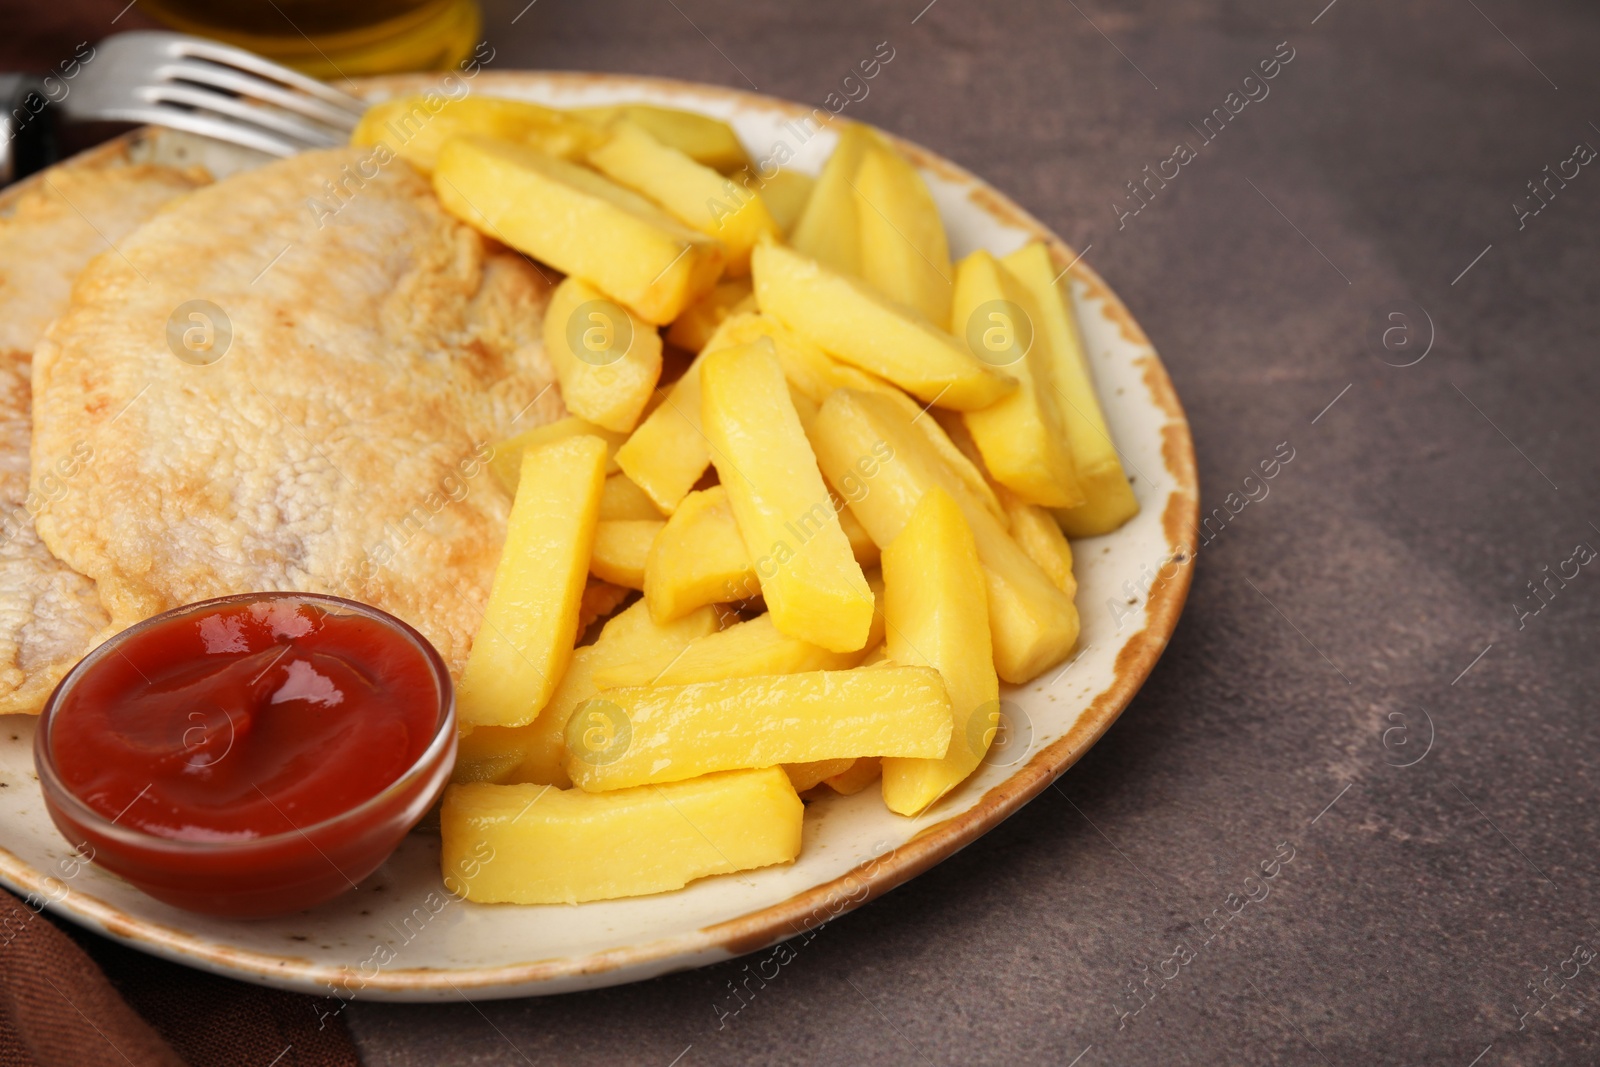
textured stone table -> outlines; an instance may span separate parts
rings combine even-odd
[[[735,1016],[717,1021],[739,962],[594,994],[468,1006],[357,1005],[351,1023],[373,1067],[450,1064],[1040,1063],[1064,1064],[1580,1064],[1600,1060],[1600,959],[1581,967],[1576,945],[1600,947],[1596,710],[1600,569],[1572,562],[1577,544],[1599,545],[1595,338],[1600,335],[1600,168],[1569,161],[1579,141],[1600,147],[1600,17],[1589,4],[1498,0],[1336,0],[1214,2],[938,3],[868,4],[828,0],[785,6],[698,0],[491,5],[487,34],[504,65],[642,72],[710,81],[818,103],[884,39],[896,54],[852,114],[920,141],[992,180],[1068,238],[1119,291],[1163,355],[1192,419],[1206,509],[1248,502],[1201,552],[1189,606],[1166,657],[1109,735],[1045,795],[957,857],[822,931]],[[1285,441],[1296,457],[1264,488],[1243,480]],[[1563,569],[1570,575],[1541,609],[1526,584]],[[1260,61],[1293,50],[1272,81],[1244,83]],[[1526,183],[1564,170],[1540,212]],[[1167,164],[1183,141],[1196,158]]]

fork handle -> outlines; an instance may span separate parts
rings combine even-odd
[[[56,111],[46,94],[46,85],[31,74],[0,74],[0,186],[6,185],[45,168],[57,160]]]

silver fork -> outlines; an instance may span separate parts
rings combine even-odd
[[[101,41],[73,78],[33,79],[18,76],[0,86],[12,96],[0,121],[0,183],[21,176],[19,164],[39,153],[25,149],[27,136],[46,136],[50,122],[42,113],[56,107],[67,121],[129,121],[172,127],[280,156],[345,143],[367,104],[358,98],[238,48],[180,33],[134,30]],[[30,93],[38,105],[23,103]]]

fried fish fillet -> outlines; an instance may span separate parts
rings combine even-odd
[[[42,500],[35,524],[49,549],[93,581],[116,629],[187,601],[250,590],[333,592],[383,607],[419,628],[459,673],[477,629],[504,537],[510,502],[486,471],[495,441],[562,413],[539,335],[549,286],[531,263],[492,244],[442,211],[426,181],[401,161],[376,168],[363,148],[308,153],[231,176],[176,203],[119,244],[120,255],[101,257],[78,279],[68,311],[51,326],[34,362],[34,491],[39,493],[45,461],[92,449],[60,495]]]
[[[41,498],[29,496],[31,417],[30,360],[45,326],[65,309],[73,281],[95,255],[114,254],[113,246],[169,202],[210,180],[201,171],[130,162],[125,146],[116,146],[58,167],[13,197],[10,211],[0,216],[0,713],[36,712],[59,679],[110,622],[92,583],[52,555],[35,533],[33,515]],[[48,494],[60,493],[84,456],[67,454],[57,466],[41,473],[40,486]]]

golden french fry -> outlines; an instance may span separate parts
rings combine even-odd
[[[472,133],[526,144],[549,154],[575,160],[604,137],[595,125],[566,113],[529,102],[479,96],[451,99],[439,93],[407,95],[375,104],[364,112],[350,138],[353,145],[383,145],[427,175],[433,172],[441,146],[450,138]]]
[[[930,665],[938,670],[950,695],[953,718],[952,742],[940,760],[885,758],[882,765],[883,795],[888,809],[902,815],[916,815],[968,777],[978,765],[992,740],[991,716],[998,708],[998,685],[990,635],[985,575],[969,528],[955,499],[937,485],[925,492],[898,537],[883,549],[887,655],[894,663]]]
[[[980,359],[1002,367],[1020,383],[1015,391],[985,409],[965,412],[963,418],[991,476],[1027,502],[1056,507],[1077,505],[1084,499],[1062,424],[1048,345],[1042,337],[1041,315],[1030,293],[988,253],[980,249],[959,264],[953,308],[954,321],[965,333],[968,345]]]
[[[583,167],[518,144],[465,135],[447,141],[441,149],[433,178],[434,190],[447,211],[491,237],[589,283],[651,324],[666,324],[713,287],[723,268],[723,249],[718,242],[682,224],[644,198]]]
[[[961,342],[911,308],[892,303],[860,281],[835,272],[792,250],[766,243],[755,248],[752,259],[757,299],[761,311],[774,317],[837,358],[893,382],[926,403],[964,411],[988,407],[1018,387],[1016,380],[979,361]]]
[[[850,769],[857,761],[852,758],[844,758],[796,764],[786,764],[783,768],[797,794],[804,793],[822,783],[826,780]]]
[[[662,340],[656,329],[578,278],[568,277],[557,286],[543,320],[545,349],[555,367],[565,405],[573,413],[615,433],[631,433],[654,390],[661,371]]]
[[[725,486],[717,486],[688,494],[656,538],[646,563],[644,594],[652,617],[664,623],[703,606],[751,599],[761,593],[755,569],[737,525]]]
[[[1021,501],[1000,487],[1001,498],[1011,520],[1011,535],[1034,562],[1050,577],[1051,581],[1069,597],[1075,597],[1077,585],[1073,572],[1073,556],[1071,547],[1054,517],[1047,509]]]
[[[767,607],[778,630],[840,653],[864,648],[874,611],[873,596],[840,525],[770,342],[763,340],[755,344],[708,353],[702,372],[702,422],[716,467],[746,547],[750,553]]]
[[[858,793],[879,779],[881,772],[881,759],[877,757],[864,757],[854,761],[848,769],[826,779],[826,784],[837,793],[848,796]]]
[[[858,215],[852,182],[867,148],[872,142],[872,135],[867,127],[852,123],[844,126],[835,149],[825,165],[790,236],[790,242],[795,249],[834,271],[846,274],[858,274],[860,265]]]
[[[1079,484],[1087,501],[1081,505],[1056,511],[1056,517],[1069,537],[1089,537],[1111,532],[1138,513],[1139,505],[1126,476],[1099,403],[1069,293],[1070,281],[1056,282],[1057,270],[1045,244],[1034,242],[1004,258],[1004,264],[1033,295],[1040,312],[1042,340],[1046,343],[1065,432],[1076,466]]]
[[[664,399],[644,420],[617,452],[617,461],[621,470],[647,494],[664,513],[673,514],[710,464],[709,448],[701,425],[701,391],[700,372],[703,356],[696,359],[666,393]]]
[[[575,711],[568,723],[566,768],[576,786],[594,792],[691,778],[716,771],[869,755],[943,756],[950,742],[951,718],[949,699],[938,673],[928,667],[894,667],[741,678],[679,686],[607,689]]]
[[[531,722],[543,708],[566,669],[575,641],[580,601],[585,588],[604,475],[605,443],[597,437],[573,437],[526,451],[503,550],[481,624],[457,689],[458,718],[469,726],[518,726]]]
[[[589,436],[600,438],[606,445],[606,471],[611,474],[619,469],[615,459],[616,453],[626,439],[626,435],[607,430],[577,416],[568,416],[549,423],[533,428],[495,445],[489,464],[491,474],[508,494],[515,495],[520,477],[523,455],[527,450],[574,437]]]
[[[572,113],[600,127],[610,126],[620,119],[640,126],[662,143],[671,146],[697,162],[720,172],[729,173],[747,166],[749,162],[737,135],[728,124],[720,120],[693,112],[647,104],[625,104],[573,109]]]
[[[860,238],[861,277],[891,299],[914,308],[939,327],[947,328],[951,325],[952,270],[946,234],[930,190],[916,169],[880,136],[866,152],[853,180]]]
[[[815,179],[801,172],[792,170],[779,170],[760,184],[760,191],[774,219],[783,233],[788,234],[793,231],[807,204],[815,185]]]
[[[665,526],[665,519],[649,520],[624,520],[602,521],[597,525],[590,565],[591,573],[604,580],[628,588],[643,590],[647,558],[655,538]]]
[[[840,483],[853,474],[860,456],[871,455],[875,461],[869,491],[851,506],[874,540],[885,547],[898,536],[925,492],[938,485],[960,505],[974,538],[987,580],[991,635],[998,674],[1005,680],[1019,685],[1065,657],[1077,640],[1079,621],[1074,605],[1016,543],[1000,523],[917,430],[907,425],[894,405],[879,395],[839,389],[822,405],[812,436],[821,468]]]
[[[607,477],[602,493],[598,516],[599,521],[637,520],[664,519],[664,515],[649,496],[625,475],[618,473]]]
[[[448,889],[478,903],[565,904],[657,893],[677,889],[698,878],[793,861],[800,851],[804,807],[783,770],[777,767],[725,773],[661,785],[596,794],[537,785],[453,784],[446,791],[440,815],[442,867]]]
[[[686,309],[669,327],[666,338],[671,344],[691,352],[700,352],[723,321],[736,312],[754,310],[755,304],[751,280],[747,277],[720,281],[710,293]]]
[[[726,250],[725,266],[729,275],[740,276],[748,274],[750,250],[761,239],[779,236],[778,228],[759,193],[699,163],[682,152],[657,140],[641,127],[623,119],[608,128],[609,138],[588,153],[588,162],[617,183],[648,198],[683,223],[721,242]]]
[[[566,788],[572,785],[563,766],[565,728],[574,708],[597,693],[594,674],[622,664],[638,664],[641,670],[659,673],[692,642],[716,631],[717,617],[709,607],[662,625],[655,624],[641,600],[608,621],[593,645],[576,648],[561,681],[536,720],[527,726],[513,727],[479,726],[461,737],[454,781],[534,782]]]

